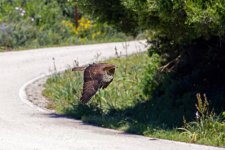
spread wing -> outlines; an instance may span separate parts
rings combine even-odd
[[[105,88],[111,83],[113,79],[108,82],[104,82],[103,80],[104,72],[106,71],[102,69],[108,64],[91,64],[93,65],[89,65],[84,71],[84,81],[82,95],[80,99],[83,104],[87,103],[96,93],[99,89],[100,88]],[[112,74],[114,74],[115,69],[111,69],[109,70],[113,72],[109,72]]]
[[[102,79],[103,73],[103,71],[101,69],[99,64],[93,64],[91,65],[90,65],[85,69],[84,74],[84,82],[86,82],[92,80],[98,80],[99,82],[100,83]]]
[[[84,82],[82,94],[82,97],[80,99],[82,103],[87,103],[92,97],[93,96],[95,95],[99,88],[99,82],[96,80],[92,80],[90,81]]]
[[[100,88],[101,84],[100,85],[102,78],[101,71],[99,71],[99,66],[97,64],[93,64],[91,65],[90,65],[85,69],[84,74],[84,79],[83,90],[82,94],[81,99],[80,99],[82,103],[86,103],[95,95],[99,88]]]

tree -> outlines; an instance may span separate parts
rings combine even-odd
[[[137,20],[136,22],[138,16],[137,15],[134,11],[134,10],[128,8],[119,0],[106,0],[108,1],[100,0],[83,0],[78,2],[79,7],[86,13],[93,17],[97,20],[101,22],[106,22],[111,25],[112,25],[120,31],[127,33],[135,35],[138,31],[138,25]]]
[[[180,112],[180,116],[179,120],[182,121],[183,116],[193,117],[194,113],[189,111],[195,109],[194,104],[195,94],[198,92],[203,92],[207,94],[209,98],[213,100],[211,103],[215,108],[215,112],[219,112],[225,108],[224,94],[225,84],[225,72],[224,68],[225,64],[225,0],[136,0],[112,0],[108,1],[100,0],[83,0],[80,4],[89,14],[101,21],[110,23],[119,29],[127,33],[136,34],[140,31],[144,31],[147,35],[148,40],[152,44],[149,50],[149,56],[157,52],[161,57],[161,63],[160,72],[155,78],[151,79],[146,78],[145,92],[149,94],[151,99],[161,106],[170,104],[163,111],[169,113],[171,109],[180,110],[174,112]],[[149,88],[151,83],[157,83],[154,90]],[[151,71],[151,67],[147,70]],[[166,111],[168,107],[170,110]]]
[[[212,36],[217,36],[222,37],[225,33],[224,21],[225,19],[225,5],[224,0],[170,0],[166,1],[162,0],[111,0],[107,1],[101,0],[84,0],[79,2],[80,6],[93,17],[98,18],[100,21],[107,22],[128,33],[137,33],[137,31],[145,29],[151,31],[151,37],[154,41],[155,38],[163,37],[171,42],[175,45],[183,45],[190,44],[194,40],[200,38],[208,39]]]

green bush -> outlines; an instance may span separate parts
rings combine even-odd
[[[100,20],[113,24],[119,29],[132,34],[136,34],[141,31],[145,32],[151,46],[149,49],[149,55],[159,54],[161,58],[161,65],[158,74],[154,77],[148,78],[148,70],[151,72],[151,66],[147,69],[145,92],[149,99],[155,101],[158,105],[160,110],[160,103],[163,111],[159,113],[158,120],[169,123],[170,124],[182,123],[182,117],[177,117],[177,114],[185,115],[189,119],[193,119],[194,113],[194,104],[193,100],[197,92],[206,93],[211,100],[210,102],[215,108],[216,113],[223,111],[225,107],[224,97],[225,81],[225,72],[223,68],[225,64],[225,15],[225,4],[223,0],[171,0],[167,1],[163,0],[120,0],[103,2],[99,0],[94,1],[90,0],[85,0],[80,4],[91,14],[97,14],[93,15]],[[164,114],[170,114],[174,122],[169,120],[170,117],[164,117]],[[119,13],[123,17],[117,17]],[[124,26],[130,29],[124,29]],[[126,22],[123,18],[127,18]],[[109,7],[114,9],[108,9]],[[90,5],[92,6],[90,10]]]
[[[12,1],[12,4],[5,1],[1,3],[1,16],[0,25],[2,26],[0,34],[0,43],[2,47],[6,47],[8,49],[22,47],[38,47],[49,44],[49,45],[58,44],[60,40],[62,40],[67,33],[65,29],[61,29],[59,20],[63,18],[61,11],[56,2],[47,4],[43,1],[22,1],[16,0],[18,1]]]
[[[123,32],[135,34],[138,33],[138,29],[137,31],[136,29],[138,25],[136,21],[137,17],[138,18],[134,11],[130,9],[127,9],[126,6],[123,5],[121,0],[110,0],[106,1],[98,0],[93,1],[91,0],[83,0],[78,2],[78,4],[80,8],[85,11],[85,13],[96,19],[101,22],[106,22],[111,25],[112,25],[117,29],[120,31],[125,31]]]
[[[77,27],[75,27],[74,21],[74,12],[73,14],[74,3],[70,1],[63,2],[59,0],[58,1],[24,0],[14,0],[12,1],[4,0],[0,2],[0,7],[1,11],[0,16],[0,49],[11,50],[9,49],[34,48],[46,46],[63,45],[85,44],[88,43],[100,42],[115,41],[119,41],[127,39],[126,34],[119,33],[114,29],[106,24],[100,24],[94,20],[90,21],[90,19],[86,18],[84,19],[89,21],[89,27],[84,30],[75,31]],[[83,16],[79,21],[82,21]]]

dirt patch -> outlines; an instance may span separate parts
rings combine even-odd
[[[48,106],[50,102],[45,96],[43,96],[42,92],[44,89],[44,85],[46,82],[48,78],[49,77],[44,77],[42,78],[41,78],[33,82],[26,87],[25,90],[27,97],[27,99],[35,105],[41,108],[50,112],[56,112],[53,110],[48,108]]]

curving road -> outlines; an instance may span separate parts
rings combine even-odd
[[[124,134],[120,132],[108,129],[104,129],[83,124],[82,122],[75,120],[59,116],[46,112],[42,112],[22,102],[19,96],[19,91],[23,85],[34,78],[48,73],[53,67],[52,59],[54,56],[58,70],[64,69],[69,65],[73,64],[74,59],[78,60],[81,65],[90,63],[96,60],[97,52],[101,59],[102,59],[114,56],[115,48],[122,51],[122,54],[130,54],[145,49],[143,45],[138,42],[129,42],[125,44],[123,43],[97,44],[95,45],[77,46],[67,47],[49,48],[16,52],[10,52],[0,53],[0,150],[80,150],[90,149],[103,150],[112,150],[116,149],[127,150],[190,150],[218,150],[223,148],[210,147],[155,139],[139,136]]]

